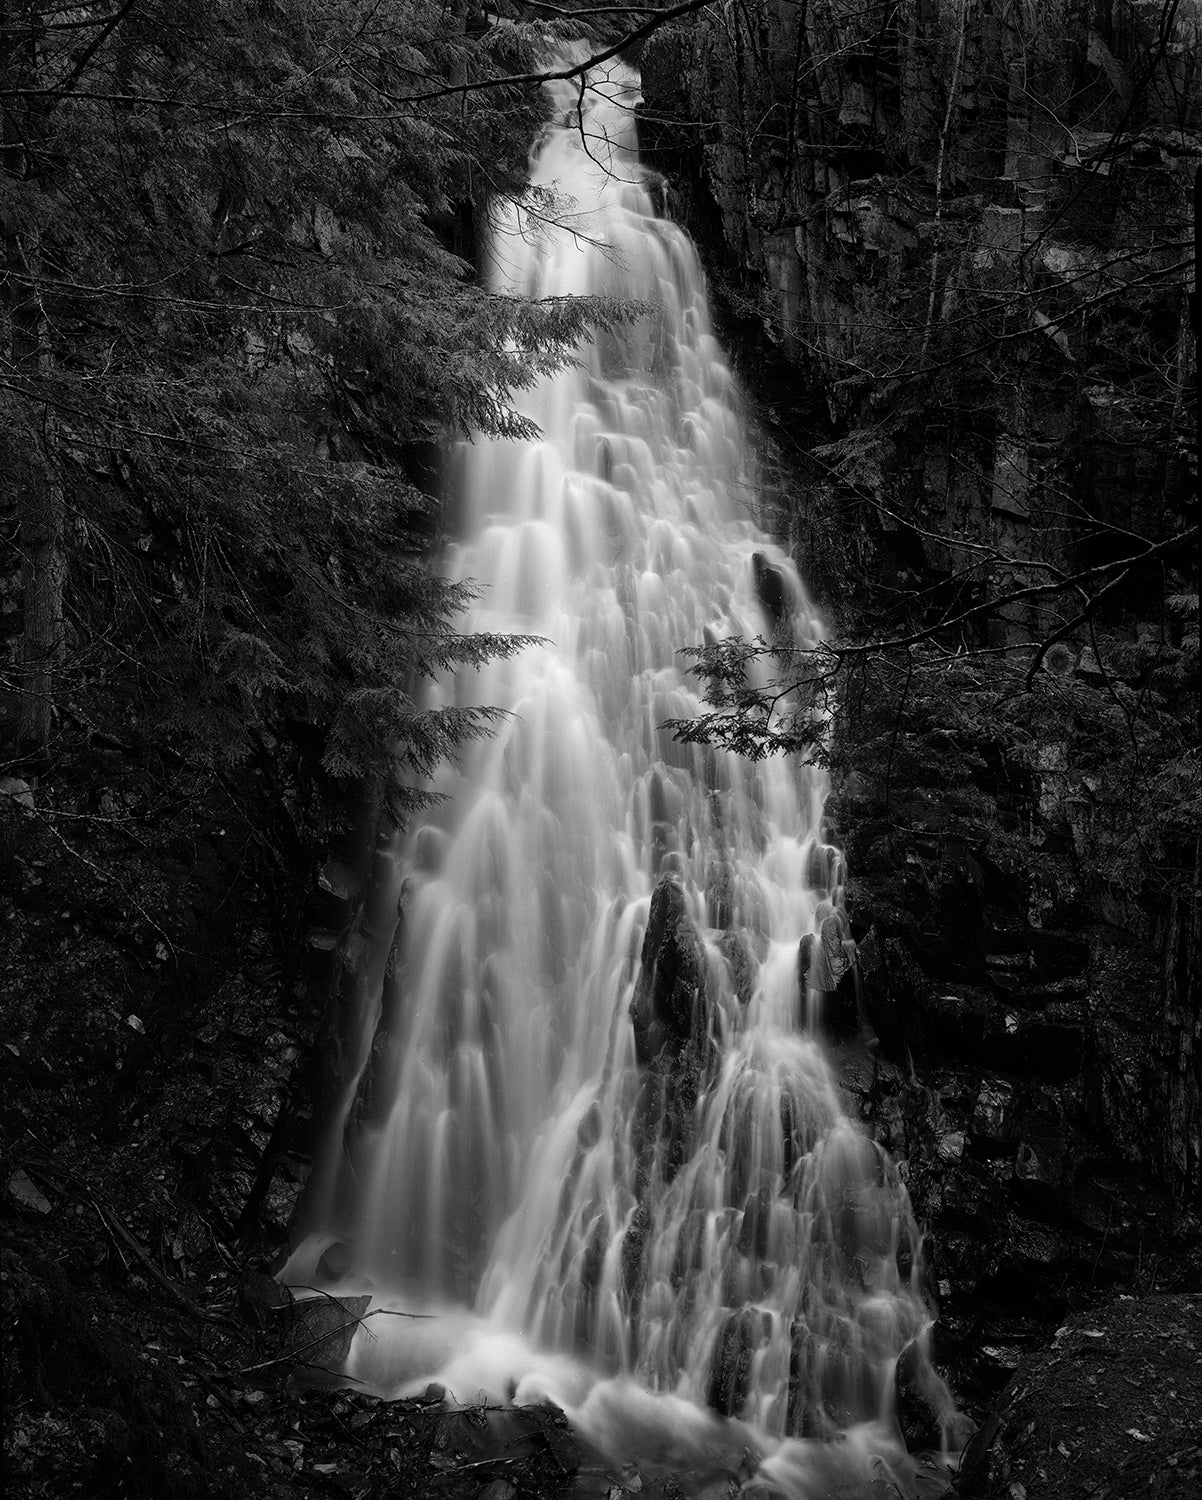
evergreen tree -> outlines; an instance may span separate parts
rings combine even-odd
[[[70,7],[11,0],[0,11],[4,156],[0,203],[6,249],[0,460],[16,492],[24,590],[23,632],[5,688],[23,751],[44,752],[77,678],[116,653],[185,756],[202,763],[235,763],[286,721],[313,727],[335,774],[384,773],[398,797],[406,766],[419,775],[463,737],[487,730],[488,712],[420,711],[413,688],[422,675],[517,648],[519,641],[461,636],[454,625],[468,591],[440,580],[425,566],[438,512],[412,459],[422,446],[465,431],[522,432],[508,394],[559,363],[608,309],[593,300],[534,303],[489,292],[471,277],[471,207],[521,188],[540,95],[529,84],[470,89],[474,81],[530,74],[549,33],[499,18],[467,26],[467,8],[396,0],[104,0]]]

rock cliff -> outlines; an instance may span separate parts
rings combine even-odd
[[[846,1077],[878,1134],[905,1163],[943,1297],[944,1346],[961,1388],[986,1397],[1067,1309],[1118,1288],[1154,1291],[1189,1281],[1199,1180],[1198,801],[1196,489],[1191,448],[1196,361],[1186,302],[1191,183],[1199,161],[1198,6],[919,0],[891,7],[764,1],[687,20],[653,38],[643,53],[646,149],[702,247],[750,397],[764,424],[766,497],[843,641],[886,644],[844,659],[831,820],[850,857],[849,908],[860,950],[860,1005],[872,1061],[852,1047]]]

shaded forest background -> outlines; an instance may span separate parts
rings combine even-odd
[[[1197,1286],[1198,1100],[1197,348],[1187,306],[1202,64],[1196,4],[778,0],[626,7],[377,0],[118,0],[70,6],[4,0],[0,13],[4,263],[0,443],[0,919],[3,923],[6,1436],[9,1473],[29,1494],[295,1491],[294,1399],[263,1393],[278,1320],[262,1273],[284,1239],[368,944],[374,852],[419,794],[423,771],[490,720],[419,708],[423,678],[521,644],[457,634],[462,597],[429,567],[440,536],[438,450],[470,429],[521,432],[507,397],[625,309],[588,301],[533,304],[488,293],[473,277],[476,233],[496,195],[522,190],[546,48],[586,24],[597,52],[621,48],[644,68],[644,147],[705,254],[727,338],[762,433],[765,523],[786,537],[836,627],[820,659],[776,655],[781,687],[836,706],[834,825],[849,849],[859,970],[830,997],[848,1047],[844,1079],[870,1126],[908,1165],[948,1329],[944,1361],[981,1411],[1060,1317],[1123,1292]],[[801,749],[805,724],[747,689],[741,649],[699,660],[714,689],[714,716],[682,732],[728,739],[750,754]],[[435,1493],[416,1427],[401,1478],[417,1493]],[[851,1043],[868,1026],[877,1040],[870,1062]]]

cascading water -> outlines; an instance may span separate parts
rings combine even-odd
[[[573,86],[536,150],[528,206],[512,206],[491,240],[492,275],[500,287],[536,297],[601,294],[637,299],[652,311],[581,349],[578,363],[528,392],[520,404],[541,438],[465,444],[457,486],[462,542],[447,566],[482,589],[466,630],[538,635],[546,642],[443,683],[440,702],[501,705],[512,716],[435,779],[443,799],[395,852],[401,922],[379,996],[352,1043],[358,1064],[307,1197],[311,1232],[283,1273],[293,1283],[372,1293],[377,1306],[427,1315],[421,1322],[387,1318],[353,1347],[348,1372],[386,1395],[420,1388],[435,1375],[460,1399],[551,1396],[604,1445],[635,1450],[723,1427],[705,1408],[727,1414],[778,1483],[804,1494],[822,1439],[841,1433],[867,1475],[872,1455],[900,1458],[891,1411],[896,1362],[907,1353],[932,1404],[950,1413],[952,1402],[924,1356],[930,1313],[918,1289],[919,1239],[896,1168],[847,1116],[812,1025],[816,975],[801,953],[840,954],[842,858],[821,840],[823,774],[784,757],[754,767],[722,752],[678,745],[661,725],[702,708],[677,651],[704,638],[761,634],[814,645],[822,629],[787,558],[748,519],[755,470],[730,373],[709,327],[702,273],[687,237],[657,214],[635,151],[636,76],[619,66],[592,84],[580,114]]]

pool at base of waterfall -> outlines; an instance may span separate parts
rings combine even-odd
[[[551,1409],[562,1413],[579,1442],[576,1454],[560,1448],[561,1500],[598,1496],[611,1500],[637,1495],[673,1500],[722,1500],[737,1495],[762,1500],[931,1500],[949,1491],[957,1459],[947,1453],[909,1453],[892,1418],[857,1422],[828,1439],[774,1436],[744,1419],[718,1416],[687,1394],[649,1390],[628,1374],[605,1373],[581,1357],[541,1348],[516,1331],[462,1308],[374,1296],[360,1313],[362,1288],[349,1283],[329,1295],[360,1320],[341,1374],[350,1389],[429,1414],[436,1409],[448,1415],[435,1442],[434,1468],[446,1473],[520,1462]],[[321,1366],[320,1349],[306,1353]]]

